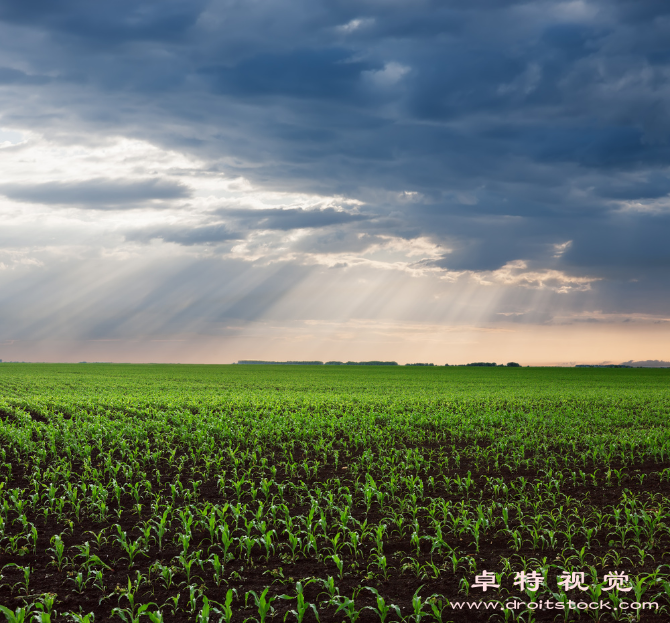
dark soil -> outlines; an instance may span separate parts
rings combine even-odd
[[[145,502],[140,516],[133,510],[134,500],[126,494],[119,508],[112,496],[108,499],[110,514],[106,522],[100,522],[82,509],[81,520],[70,523],[69,515],[56,522],[52,513],[46,521],[42,513],[28,513],[24,518],[37,528],[37,542],[10,553],[6,539],[0,557],[0,603],[12,609],[38,600],[44,593],[56,593],[57,622],[65,612],[94,613],[96,623],[120,619],[111,615],[114,607],[128,608],[129,602],[124,593],[129,579],[151,575],[152,582],[143,584],[134,596],[135,604],[154,602],[162,611],[166,621],[194,621],[197,614],[182,611],[172,614],[173,598],[180,593],[179,608],[187,607],[190,584],[210,599],[223,604],[228,588],[235,589],[233,620],[238,622],[258,616],[251,595],[245,608],[246,591],[260,592],[271,585],[268,596],[295,595],[295,581],[303,581],[307,601],[324,604],[318,608],[321,622],[348,620],[345,613],[325,604],[329,599],[322,583],[308,579],[333,577],[342,596],[356,596],[356,609],[376,606],[373,593],[360,587],[375,587],[387,602],[400,605],[403,617],[412,615],[412,599],[417,591],[424,598],[437,593],[453,601],[476,601],[499,596],[472,588],[468,597],[460,590],[463,577],[471,585],[476,575],[460,567],[455,574],[447,553],[431,553],[429,542],[420,543],[419,565],[434,564],[441,569],[440,577],[419,576],[410,569],[400,569],[405,558],[417,553],[408,536],[400,537],[392,531],[384,537],[384,553],[391,569],[386,578],[378,569],[364,567],[375,546],[370,538],[362,547],[357,562],[345,548],[341,554],[348,572],[340,578],[335,562],[310,556],[291,560],[286,537],[279,538],[268,558],[258,546],[253,551],[252,565],[236,559],[226,564],[226,581],[217,586],[213,580],[211,564],[202,569],[195,564],[189,582],[184,572],[177,572],[169,590],[150,568],[157,560],[168,566],[181,552],[180,546],[172,541],[175,523],[163,551],[152,543],[147,556],[138,556],[131,566],[121,547],[113,539],[117,522],[132,540],[141,536],[137,524],[149,519],[150,507]],[[648,498],[670,495],[670,484],[660,481],[659,473],[670,464],[642,464],[627,472],[634,477],[617,486],[562,486],[561,492],[577,500],[586,500],[591,507],[608,512],[620,502],[624,490]],[[630,549],[622,549],[601,539],[591,542],[584,571],[591,563],[601,575],[609,571],[625,569],[632,575],[651,573],[660,565],[670,565],[670,536],[666,533],[664,539],[648,549],[644,562]],[[458,543],[451,535],[445,540],[476,559],[478,570],[501,571],[501,557],[520,561],[513,571],[521,571],[520,556],[553,563],[560,558],[562,548],[533,550],[528,543],[518,552],[504,536],[483,540],[479,551],[465,539]],[[95,587],[93,582],[78,590],[76,581],[82,560],[73,561],[74,546],[86,543],[109,569],[103,569],[105,590]],[[277,480],[298,485],[304,480],[309,486],[335,478],[353,489],[354,478],[348,475],[346,467],[321,467],[318,480],[287,476],[278,469]],[[448,475],[465,477],[469,471],[478,484],[487,476],[501,476],[508,482],[522,475],[533,482],[537,474],[522,471],[512,474],[475,471],[474,466],[465,464]],[[491,621],[492,612],[444,609],[443,621]],[[220,505],[238,500],[223,498],[214,479],[199,487],[198,504],[209,502]],[[5,489],[30,487],[25,464],[13,462],[12,477]],[[51,536],[64,533],[67,560],[59,570],[53,557]],[[169,480],[174,468],[166,463],[160,466],[162,483],[152,480],[153,491],[169,495]],[[377,523],[383,516],[375,501],[369,513],[359,507],[351,511],[356,520]],[[273,620],[280,621],[295,605],[295,600],[276,598]],[[288,494],[284,500],[296,517],[310,511],[304,501]],[[22,523],[17,512],[10,510],[4,536],[17,534]],[[529,601],[507,578],[501,598]],[[193,544],[200,542],[203,560],[208,558],[209,533],[201,530],[194,534]],[[566,620],[561,611],[536,611],[536,621]],[[643,612],[637,621],[670,621],[670,614]],[[429,495],[457,501],[463,497],[436,487]],[[363,623],[380,620],[371,609],[363,609],[358,620]],[[617,551],[629,559],[619,568],[607,556]],[[11,565],[30,568],[30,581],[25,591],[23,571]],[[107,541],[98,548],[94,535],[103,530]],[[575,601],[591,601],[587,593],[573,592]],[[587,620],[588,614],[571,613],[567,620]],[[578,552],[587,542],[575,537],[574,547]],[[304,621],[313,623],[315,616],[309,610]],[[640,485],[635,475],[647,474]],[[491,499],[490,493],[482,493],[482,500]],[[351,567],[356,561],[359,567],[351,574]],[[221,615],[214,615],[211,620],[218,621]],[[504,620],[501,610],[496,619]],[[626,600],[635,601],[630,592]]]

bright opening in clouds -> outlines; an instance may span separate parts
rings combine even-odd
[[[0,357],[5,360],[59,360],[231,362],[241,359],[394,359],[398,361],[564,363],[670,358],[670,3],[658,0],[513,1],[292,1],[123,0],[108,5],[72,0],[57,3],[29,0],[0,5]]]

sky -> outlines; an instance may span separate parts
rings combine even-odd
[[[0,356],[2,360],[231,363],[241,359],[294,360],[387,360],[459,364],[478,360],[553,365],[670,359],[670,6],[667,0],[434,0],[119,0],[113,2],[27,0],[0,4]]]

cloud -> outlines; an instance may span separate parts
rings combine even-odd
[[[411,69],[411,68],[395,62],[387,62],[382,69],[376,70],[370,70],[363,72],[365,77],[375,86],[383,88],[392,86],[399,82]]]
[[[132,180],[96,178],[88,180],[68,182],[55,181],[36,184],[0,184],[0,194],[16,201],[41,204],[69,206],[95,210],[118,209],[127,209],[143,206],[158,207],[161,202],[190,197],[191,192],[189,188],[183,184],[161,179]]]
[[[363,221],[370,217],[329,208],[305,210],[301,208],[267,209],[255,209],[226,208],[216,210],[214,214],[225,218],[227,222],[211,222],[212,214],[206,213],[202,222],[186,222],[164,226],[149,226],[127,230],[125,234],[126,240],[146,243],[158,239],[183,246],[212,245],[224,242],[245,240],[255,230],[280,232],[280,237],[272,239],[264,238],[262,243],[268,252],[268,245],[274,244],[286,249],[281,237],[281,232],[290,232],[294,230],[313,229],[323,229],[336,226]],[[254,244],[253,256],[257,257],[257,248]],[[300,248],[300,243],[295,248]]]
[[[6,22],[34,27],[38,25],[46,30],[93,41],[109,43],[117,41],[142,40],[173,40],[188,31],[194,24],[205,3],[199,0],[167,0],[159,3],[145,0],[138,2],[122,0],[116,3],[115,10],[107,10],[103,7],[93,7],[83,0],[67,0],[56,5],[45,0],[28,0],[20,5],[3,5],[0,9],[0,19]]]
[[[669,303],[667,239],[670,235],[670,71],[668,5],[661,1],[605,0],[525,2],[515,1],[328,2],[303,0],[242,3],[225,0],[122,0],[110,8],[92,7],[82,0],[53,3],[33,0],[0,6],[0,103],[2,132],[26,137],[8,146],[0,133],[1,214],[12,245],[42,264],[22,263],[2,274],[41,270],[54,256],[80,259],[132,257],[135,262],[176,254],[185,262],[205,258],[259,272],[256,315],[274,314],[281,296],[262,297],[279,264],[294,276],[339,265],[320,277],[331,285],[359,277],[388,286],[397,278],[432,283],[413,302],[418,309],[448,282],[476,318],[517,318],[519,323],[548,322],[559,313],[660,314]],[[365,302],[386,314],[382,292]],[[321,305],[334,310],[327,291]],[[295,289],[302,277],[284,282]],[[49,210],[67,205],[80,210]]]
[[[216,93],[233,94],[244,97],[281,96],[296,98],[312,98],[345,99],[354,95],[359,81],[361,72],[370,67],[370,63],[354,59],[349,50],[337,48],[329,48],[317,50],[307,48],[278,53],[262,53],[241,61],[232,67],[222,66],[209,66],[201,69],[203,75],[207,77]]]
[[[221,224],[191,227],[185,226],[173,226],[157,228],[148,228],[136,230],[126,233],[125,238],[128,240],[146,242],[151,240],[160,239],[166,242],[187,246],[215,244],[232,240],[238,240],[242,237],[240,234],[229,231],[225,224]]]
[[[609,180],[610,183],[594,188],[594,192],[600,196],[605,198],[619,200],[637,200],[654,199],[670,195],[670,177],[665,172],[655,171],[650,171],[642,174],[634,173],[627,176],[622,176],[614,180]]]
[[[230,209],[223,209],[218,212],[221,216],[232,218],[250,229],[289,230],[308,228],[321,228],[344,224],[369,220],[371,216],[352,213],[332,208],[314,209],[307,210],[302,208],[285,208],[283,209],[260,209],[252,210]]]
[[[7,85],[15,84],[30,85],[41,85],[49,82],[49,78],[46,76],[36,76],[30,75],[20,70],[9,67],[0,67],[0,84]]]
[[[499,284],[541,289],[549,289],[561,293],[590,290],[592,285],[599,278],[575,277],[557,270],[541,270],[537,271],[529,270],[526,262],[518,260],[509,263],[498,269],[487,273],[474,273],[473,277],[483,284],[499,283]]]

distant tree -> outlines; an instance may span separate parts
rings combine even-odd
[[[515,362],[510,362],[506,364],[506,367],[521,367],[520,364],[519,364]]]
[[[323,362],[319,361],[275,361],[253,360],[239,360],[237,365],[323,365]]]
[[[496,363],[476,362],[474,363],[469,363],[465,365],[467,366],[488,367],[496,367],[497,365]]]
[[[387,365],[398,366],[397,362],[393,361],[374,361],[358,362],[348,361],[345,365]]]

